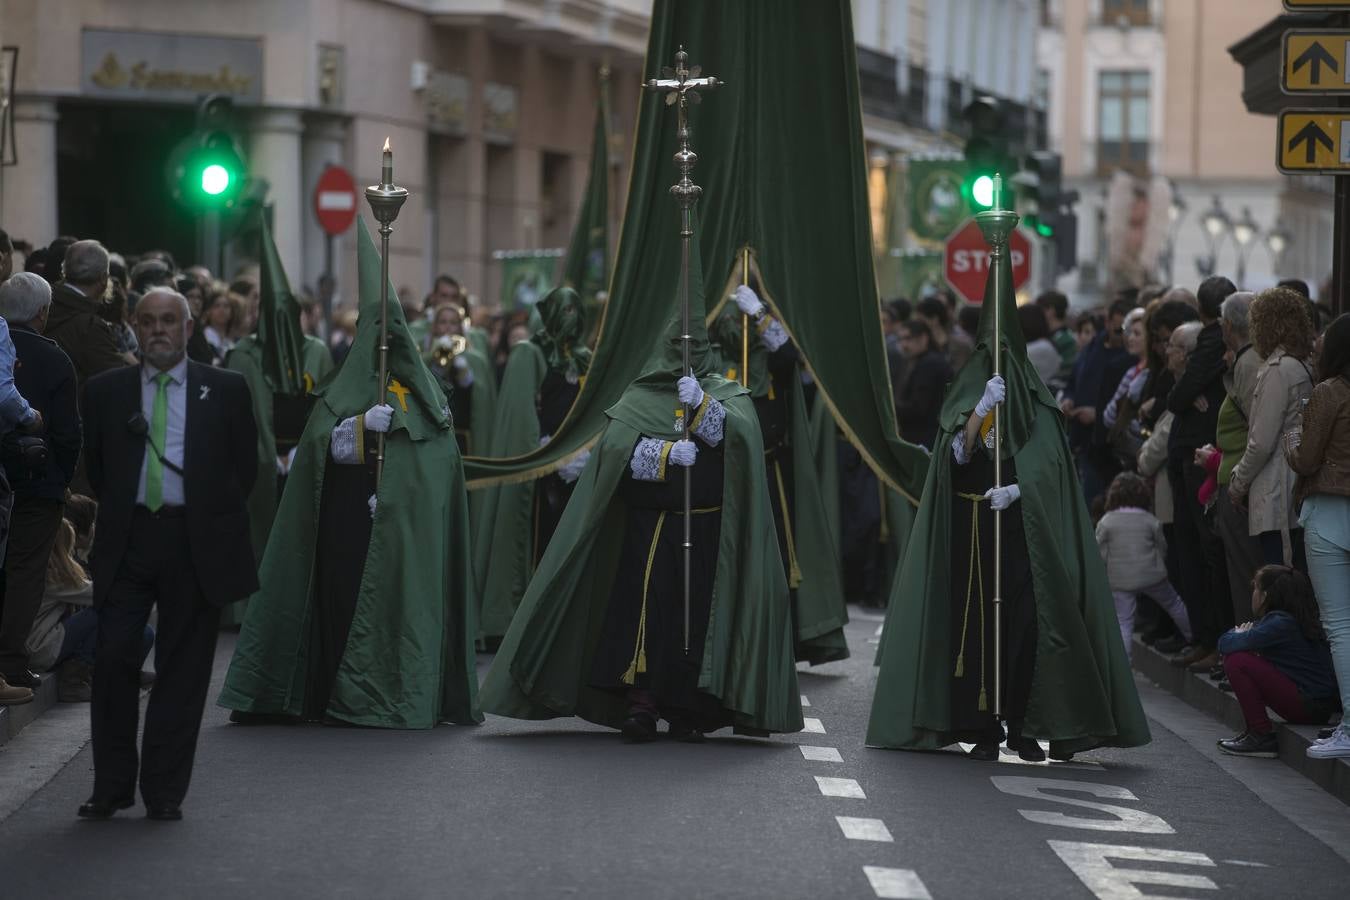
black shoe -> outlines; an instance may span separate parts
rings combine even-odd
[[[151,820],[164,821],[178,821],[183,818],[180,806],[174,803],[157,803],[155,804],[147,804],[146,818]]]
[[[1166,655],[1177,653],[1184,648],[1185,644],[1184,638],[1179,635],[1174,635],[1160,639],[1152,645],[1153,649]]]
[[[1057,751],[1052,750],[1049,755],[1050,760],[1057,762],[1069,762],[1073,760],[1075,754],[1073,752]]]
[[[1223,665],[1221,664],[1215,666],[1208,672],[1208,676],[1211,681],[1218,682],[1226,680],[1226,671]]]
[[[257,725],[298,725],[301,721],[300,717],[283,714],[263,713],[254,713],[237,710],[232,710],[229,716],[229,721],[235,724],[250,726]]]
[[[705,739],[705,733],[682,722],[670,722],[667,733],[670,738],[683,743],[703,743]]]
[[[6,683],[13,687],[28,688],[36,692],[41,686],[41,678],[33,672],[25,669],[2,673]]]
[[[1317,735],[1317,740],[1326,740],[1330,738],[1337,729],[1334,727],[1320,728]]]
[[[655,741],[657,737],[656,718],[649,713],[635,710],[626,718],[620,729],[624,740],[628,743],[645,743]]]
[[[1029,762],[1041,762],[1046,760],[1046,754],[1037,741],[1009,735],[1007,742],[1008,749],[1017,752],[1020,759]]]
[[[1230,755],[1273,759],[1278,757],[1278,740],[1274,732],[1260,735],[1249,732],[1245,732],[1234,738],[1218,741],[1217,746],[1223,752]]]
[[[1229,693],[1234,693],[1234,690],[1230,682],[1225,678],[1217,682],[1216,685],[1220,690]]]
[[[969,758],[980,761],[989,762],[997,761],[999,757],[999,747],[997,743],[991,742],[981,742],[974,745],[967,754]]]
[[[128,799],[120,800],[105,800],[96,797],[92,797],[78,808],[78,816],[82,818],[100,820],[110,819],[117,811],[134,806],[133,801]]]

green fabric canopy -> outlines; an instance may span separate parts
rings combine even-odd
[[[696,232],[712,300],[737,276],[741,248],[750,247],[764,300],[786,326],[803,355],[831,414],[885,482],[916,503],[928,465],[924,452],[898,439],[872,260],[865,155],[850,4],[844,0],[656,0],[644,72],[653,77],[685,46],[693,63],[726,82],[691,109],[692,144],[700,159],[692,177],[703,189]],[[641,100],[626,213],[598,345],[587,382],[563,427],[547,447],[506,460],[471,457],[464,462],[472,486],[529,478],[550,470],[595,437],[605,425],[605,411],[640,373],[662,336],[658,327],[676,313],[680,255],[677,206],[668,189],[678,178],[670,159],[676,148],[676,115],[659,96],[647,94]]]

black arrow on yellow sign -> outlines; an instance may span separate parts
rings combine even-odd
[[[1289,140],[1288,149],[1292,151],[1297,149],[1300,143],[1306,144],[1305,162],[1310,165],[1316,163],[1316,149],[1318,144],[1324,145],[1328,151],[1335,152],[1335,145],[1331,137],[1324,132],[1315,122],[1309,122]]]
[[[1305,66],[1310,66],[1310,79],[1314,87],[1321,84],[1322,65],[1326,65],[1333,73],[1339,72],[1339,65],[1337,59],[1319,42],[1314,42],[1301,54],[1293,62],[1292,71],[1297,72]]]

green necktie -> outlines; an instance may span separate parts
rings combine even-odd
[[[150,426],[151,452],[147,459],[145,505],[150,511],[157,511],[163,506],[163,488],[164,468],[160,458],[166,450],[168,407],[168,397],[167,390],[171,377],[169,372],[160,372],[155,379],[157,385]]]

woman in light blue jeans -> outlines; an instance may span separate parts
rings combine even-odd
[[[1322,622],[1330,642],[1343,710],[1341,723],[1331,736],[1312,745],[1307,752],[1311,758],[1350,758],[1350,674],[1350,314],[1339,316],[1326,330],[1319,366],[1321,382],[1315,387],[1303,413],[1301,428],[1286,436],[1286,457],[1298,476],[1294,498],[1301,504],[1300,522],[1305,530],[1305,543],[1309,573],[1316,592]]]

